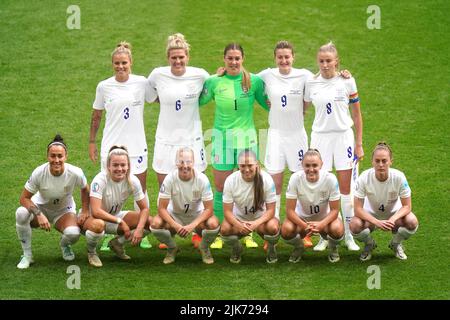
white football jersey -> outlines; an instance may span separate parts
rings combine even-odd
[[[65,163],[64,166],[64,172],[59,176],[53,176],[50,171],[50,165],[48,162],[35,169],[26,183],[24,188],[34,195],[31,199],[33,202],[49,212],[59,211],[64,209],[71,210],[75,210],[72,206],[74,202],[73,197],[74,188],[77,187],[81,189],[85,188],[87,185],[87,180],[81,168]]]
[[[131,188],[126,179],[119,182],[115,182],[107,176],[107,172],[103,171],[96,175],[91,184],[90,196],[97,198],[102,200],[102,209],[111,214],[115,215],[121,211],[123,205],[131,194],[136,202],[145,198],[139,179],[135,175],[130,175],[130,177],[132,188]]]
[[[313,131],[322,133],[337,132],[341,132],[350,129],[353,125],[353,121],[349,109],[349,102],[350,96],[357,93],[356,83],[354,78],[344,79],[340,75],[330,79],[326,79],[319,75],[308,80],[305,89],[305,101],[312,102],[315,108],[315,117],[312,128]]]
[[[196,171],[193,179],[186,181],[180,180],[178,173],[178,168],[166,176],[160,188],[159,198],[164,199],[170,199],[168,207],[168,211],[178,215],[195,216],[201,213],[204,209],[203,202],[213,200],[213,195],[210,183],[208,178],[205,174]]]
[[[314,183],[308,182],[304,170],[295,173],[291,175],[286,194],[286,199],[296,199],[297,203],[296,212],[300,217],[308,220],[315,217],[324,217],[330,212],[329,202],[339,200],[340,198],[340,193],[337,178],[331,173],[325,170],[321,170],[319,174],[319,180]]]
[[[399,170],[391,168],[389,170],[389,178],[385,181],[381,182],[375,177],[375,168],[371,168],[364,171],[359,177],[356,183],[354,195],[358,198],[365,199],[364,207],[370,206],[369,213],[381,214],[386,213],[395,213],[401,206],[400,198],[407,198],[411,197],[411,190],[404,174]]]
[[[160,109],[158,123],[155,137],[158,142],[173,145],[191,145],[197,137],[202,137],[202,127],[199,112],[199,97],[202,91],[204,82],[210,76],[204,69],[192,67],[186,67],[186,72],[180,76],[173,75],[169,66],[155,68],[151,73],[148,78],[151,87],[155,89],[159,97]]]
[[[305,69],[300,69],[292,68],[290,73],[286,75],[280,73],[278,68],[269,68],[262,71],[258,74],[263,80],[265,84],[265,89],[270,101],[271,105],[269,113],[269,125],[271,129],[283,131],[296,131],[303,130],[304,125],[303,110],[304,91],[306,82],[313,74],[309,71]]]
[[[226,178],[224,185],[223,194],[223,203],[234,203],[233,210],[234,215],[244,220],[248,220],[250,221],[255,220],[262,216],[266,209],[266,203],[271,203],[276,202],[276,194],[274,181],[270,175],[262,169],[260,172],[263,178],[264,190],[264,201],[263,210],[256,211],[254,207],[254,182],[247,182],[243,179],[240,171],[236,171]]]
[[[105,121],[101,146],[101,156],[106,158],[108,152],[112,145],[118,144],[127,146],[129,154],[131,157],[147,155],[147,146],[144,127],[144,107],[145,101],[152,103],[156,98],[156,92],[150,87],[146,78],[142,76],[130,74],[129,79],[125,82],[117,82],[114,76],[100,82],[97,87],[95,100],[92,108],[98,110],[106,110]]]

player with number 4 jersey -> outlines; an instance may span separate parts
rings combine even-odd
[[[358,179],[355,188],[354,207],[355,205],[355,216],[352,220],[350,226],[352,232],[355,238],[365,244],[364,249],[360,256],[361,261],[371,260],[372,252],[376,247],[376,243],[370,235],[376,228],[393,233],[393,237],[388,247],[393,250],[396,257],[402,260],[407,259],[402,243],[413,235],[418,230],[418,222],[417,217],[411,212],[411,190],[405,176],[401,171],[391,168],[393,160],[392,151],[389,145],[384,142],[379,142],[372,153],[372,168],[363,172]]]

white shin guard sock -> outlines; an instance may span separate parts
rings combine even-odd
[[[214,242],[214,241],[218,235],[219,234],[220,226],[215,229],[211,230],[207,230],[207,229],[202,230],[202,240],[201,244],[205,249],[205,247],[208,248],[210,244]]]
[[[63,232],[60,242],[60,246],[63,247],[67,247],[65,246],[71,245],[77,242],[80,236],[80,230],[78,226],[69,226],[64,229]]]
[[[295,248],[296,248],[304,247],[304,244],[298,233],[294,238],[290,239],[286,239],[282,238],[287,244],[291,245]]]
[[[168,248],[174,248],[176,247],[176,243],[169,230],[165,229],[157,229],[151,228],[151,231],[156,238],[157,238],[159,242],[166,244]]]
[[[360,233],[354,234],[352,233],[355,239],[364,243],[365,243],[369,242],[372,238],[371,239],[370,233],[371,233],[369,228],[364,228]]]
[[[346,237],[351,236],[351,232],[349,226],[350,222],[354,215],[353,204],[351,194],[346,194],[348,195],[341,194],[341,209],[345,231],[345,235]]]
[[[105,233],[103,230],[101,233],[96,233],[92,231],[88,230],[87,230],[85,234],[87,246],[87,249],[88,253],[96,253],[96,247],[98,243],[103,237]]]
[[[400,244],[403,240],[407,240],[408,239],[414,234],[415,234],[418,228],[418,226],[413,230],[408,230],[407,228],[403,227],[399,227],[397,232],[398,233],[394,234],[392,241],[393,244],[396,245]]]

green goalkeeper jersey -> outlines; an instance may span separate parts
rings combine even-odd
[[[250,74],[251,78],[251,88],[245,92],[242,88],[242,73],[235,76],[227,75],[219,76],[215,75],[207,79],[204,86],[199,102],[201,106],[214,99],[216,104],[214,125],[213,140],[217,140],[220,136],[226,144],[226,148],[241,149],[247,148],[257,144],[257,138],[253,116],[254,105],[255,99],[264,109],[269,110],[267,103],[267,96],[264,89],[264,83],[260,77]]]

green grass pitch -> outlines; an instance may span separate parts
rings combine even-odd
[[[196,1],[192,0],[142,1],[48,1],[2,0],[0,4],[1,49],[0,54],[0,222],[0,299],[339,299],[450,299],[449,246],[450,181],[449,162],[449,127],[446,122],[449,110],[449,39],[448,35],[450,3],[446,0],[395,2],[382,0],[372,1]],[[156,248],[157,240],[150,236],[153,249],[127,248],[131,262],[118,261],[111,253],[100,254],[105,267],[97,269],[88,266],[84,237],[74,246],[76,260],[72,263],[81,269],[81,288],[72,290],[66,286],[68,264],[61,259],[58,232],[33,231],[33,251],[36,263],[26,271],[15,268],[22,251],[15,232],[15,212],[22,189],[33,169],[45,161],[45,147],[58,131],[69,145],[69,163],[82,167],[90,182],[100,168],[88,159],[88,142],[91,111],[97,83],[113,74],[109,57],[116,43],[126,39],[133,44],[133,73],[147,76],[153,68],[167,64],[165,50],[167,36],[176,32],[183,33],[192,46],[190,65],[202,67],[212,74],[222,63],[222,50],[231,41],[241,42],[246,54],[245,68],[254,73],[273,65],[273,48],[278,40],[290,40],[296,47],[295,67],[305,67],[317,73],[315,54],[320,45],[333,39],[339,51],[342,67],[350,70],[356,79],[363,112],[365,158],[359,170],[370,168],[370,151],[377,141],[386,140],[393,146],[394,166],[405,172],[412,190],[413,210],[419,218],[420,226],[416,235],[405,243],[408,261],[396,260],[387,246],[390,236],[379,231],[374,235],[379,245],[371,262],[362,264],[357,255],[341,248],[341,261],[333,266],[327,261],[326,254],[308,251],[301,262],[294,265],[287,262],[292,247],[279,241],[279,263],[267,265],[259,237],[260,248],[245,250],[241,266],[229,263],[229,248],[213,252],[216,263],[207,267],[187,240],[179,240],[182,250],[174,265],[164,266],[162,262],[164,252]],[[144,109],[150,169],[159,105],[151,104]],[[68,30],[66,23],[71,14],[66,12],[70,4],[78,5],[81,11],[80,29]],[[368,30],[366,23],[371,15],[367,9],[372,3],[381,9],[381,29]],[[379,266],[381,273],[381,289],[368,289],[367,282],[371,274],[366,272],[369,265]],[[152,215],[156,214],[157,181],[154,172],[149,171],[148,186]],[[201,109],[204,131],[212,127],[214,109],[212,103]],[[267,113],[257,106],[255,116],[258,129],[267,129]],[[305,125],[309,135],[314,112],[311,108],[306,117]]]

